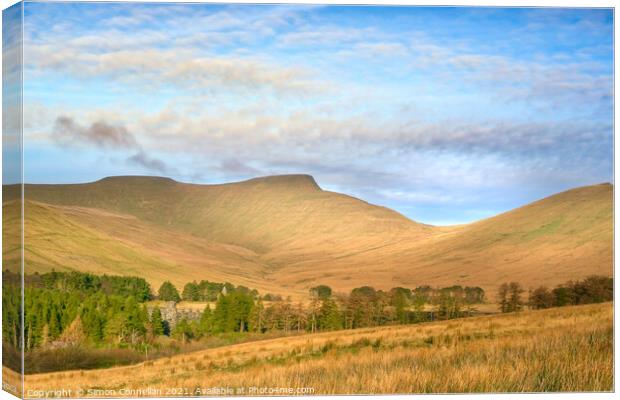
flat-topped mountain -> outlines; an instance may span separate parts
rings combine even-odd
[[[492,290],[504,280],[517,280],[525,284],[554,284],[593,273],[612,274],[612,212],[613,186],[606,184],[573,189],[476,223],[451,227],[435,227],[415,222],[392,210],[345,195],[322,190],[313,177],[306,175],[283,175],[257,178],[241,182],[207,185],[180,183],[168,178],[131,176],[105,178],[92,183],[48,185],[25,184],[25,252],[27,272],[70,269],[102,273],[128,274],[144,276],[156,285],[167,279],[177,283],[205,279],[243,284],[264,291],[302,296],[310,286],[325,283],[339,290],[365,285],[387,288],[399,285],[444,284],[479,285]],[[4,218],[18,218],[17,186],[4,186]],[[18,247],[14,235],[5,234],[5,265],[16,260]]]
[[[427,234],[430,228],[412,221],[392,210],[370,204],[349,196],[321,190],[312,177],[307,175],[285,175],[251,179],[243,182],[209,185],[179,183],[167,178],[151,177],[113,177],[86,184],[52,185],[25,185],[25,199],[59,206],[86,207],[134,216],[142,221],[218,242],[240,245],[261,253],[288,247],[304,246],[310,251],[319,244],[335,244],[348,247],[352,240],[359,240],[367,236],[374,236],[373,241],[382,242],[396,236]]]

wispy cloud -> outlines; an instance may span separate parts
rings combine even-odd
[[[67,43],[61,48],[46,46],[29,46],[28,63],[26,67],[40,72],[53,71],[69,74],[74,77],[83,79],[107,77],[122,83],[154,87],[164,85],[181,85],[185,87],[213,92],[224,90],[268,89],[282,93],[299,94],[319,92],[327,90],[329,86],[324,82],[314,79],[311,72],[301,67],[296,68],[280,67],[258,59],[234,56],[226,57],[199,55],[189,50],[160,50],[154,49],[109,51],[99,54],[92,54],[80,51],[78,47],[71,47],[71,43]]]
[[[465,219],[480,215],[479,210],[498,211],[568,187],[611,179],[613,127],[613,14],[606,10],[483,9],[399,7],[247,6],[201,5],[80,4],[72,5],[28,3],[25,49],[26,73],[31,84],[26,89],[27,138],[52,156],[61,157],[78,145],[83,154],[113,153],[106,171],[166,173],[182,180],[222,182],[260,175],[296,172],[314,174],[323,187],[352,194],[396,208],[424,221]]]

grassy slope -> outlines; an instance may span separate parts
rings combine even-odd
[[[21,203],[18,201],[9,201],[2,204],[2,251],[3,255],[2,260],[2,269],[7,269],[14,273],[18,273],[21,269],[20,261],[21,257]]]
[[[472,266],[466,273],[477,275],[475,279],[482,279],[485,274],[494,275],[494,279],[505,280],[511,279],[534,285],[540,281],[558,283],[582,277],[584,273],[611,275],[613,262],[613,186],[606,184],[579,188],[567,191],[492,218],[472,224],[428,250],[429,256],[437,259],[433,265],[456,266],[466,262]]]
[[[323,191],[318,187],[312,177],[304,175],[291,175],[259,178],[237,183],[218,185],[201,185],[183,184],[164,178],[140,177],[114,177],[87,184],[69,185],[26,185],[25,198],[51,204],[97,208],[135,216],[140,219],[166,228],[184,232],[215,241],[243,246],[261,253],[284,247],[293,249],[302,243],[308,248],[323,244],[336,244],[347,247],[352,236],[361,240],[371,238],[373,242],[386,241],[403,234],[424,234],[430,227],[412,222],[394,211],[373,205],[345,195]]]
[[[81,389],[95,388],[112,389],[151,387],[156,388],[183,387],[192,392],[198,387],[228,386],[233,387],[313,387],[316,394],[371,393],[586,391],[609,391],[613,389],[613,304],[607,303],[431,323],[308,335],[227,346],[149,362],[145,364],[94,371],[74,371],[25,376],[25,390],[54,388]]]
[[[353,275],[357,271],[370,278],[372,282],[401,283],[411,286],[426,283],[442,285],[458,284],[477,285],[493,290],[501,282],[513,280],[520,282],[527,287],[543,284],[554,285],[589,274],[611,275],[613,263],[613,186],[606,184],[578,188],[557,194],[503,214],[471,224],[448,228],[415,243],[402,242],[386,248],[334,261],[330,269],[338,272],[329,283],[335,283]],[[312,270],[312,264],[299,264],[298,268]],[[296,265],[282,274],[289,277]]]
[[[153,285],[155,289],[165,280],[170,280],[182,290],[182,285],[193,280],[208,279],[219,282],[229,281],[257,288],[263,292],[278,292],[278,286],[255,278],[265,275],[265,265],[256,260],[256,254],[246,249],[235,246],[216,243],[186,234],[163,229],[156,225],[143,222],[132,216],[117,214],[97,209],[72,206],[57,206],[31,201],[25,201],[25,244],[26,273],[72,270],[102,274],[145,276]],[[13,224],[10,230],[6,231],[5,248],[3,259],[6,265],[17,264],[19,255],[18,239],[18,226]],[[3,209],[7,215],[15,214],[19,202],[12,201],[4,204]]]
[[[195,279],[223,280],[297,297],[303,295],[309,286],[324,282],[341,291],[368,284],[384,289],[397,285],[450,284],[479,285],[491,291],[503,280],[517,280],[528,286],[541,283],[551,285],[593,273],[612,274],[612,185],[597,185],[574,189],[492,218],[464,226],[441,228],[418,224],[393,211],[344,195],[322,191],[310,176],[297,175],[262,178],[226,185],[189,185],[162,178],[128,177],[107,178],[94,183],[75,185],[26,185],[26,197],[31,201],[26,208],[27,232],[27,269],[41,271],[60,266],[95,272],[137,273],[156,284],[167,278],[179,283]]]

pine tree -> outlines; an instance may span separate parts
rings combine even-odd
[[[207,305],[204,310],[199,321],[199,331],[201,335],[206,336],[212,333],[213,329],[213,314],[211,310],[209,305]]]
[[[248,330],[248,322],[253,306],[253,300],[250,294],[241,292],[234,292],[229,296],[229,306],[227,320],[227,327],[226,331],[236,331],[243,332]]]
[[[155,307],[152,312],[151,315],[151,322],[152,332],[154,336],[160,336],[164,334],[164,322],[162,316],[161,311],[159,307]]]
[[[334,300],[328,298],[323,301],[320,308],[318,318],[318,326],[320,330],[325,331],[329,331],[342,329],[342,317],[339,310],[338,306]]]
[[[192,301],[199,301],[201,296],[200,295],[200,291],[198,286],[196,282],[195,281],[193,282],[187,283],[184,287],[182,295],[183,300]]]
[[[216,303],[216,307],[213,314],[213,332],[216,333],[227,332],[227,320],[229,312],[229,297],[224,295],[219,295]]]
[[[193,334],[191,327],[187,320],[184,318],[178,322],[174,329],[173,334],[174,337],[179,339],[185,344],[192,338]]]
[[[161,286],[158,292],[158,296],[160,300],[166,301],[170,301],[179,302],[181,299],[179,295],[178,291],[174,285],[170,282],[166,280]]]

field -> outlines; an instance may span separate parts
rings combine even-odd
[[[613,185],[603,184],[572,189],[490,218],[466,225],[439,227],[417,223],[391,210],[342,194],[322,190],[310,175],[264,177],[241,182],[216,185],[186,184],[163,178],[147,177],[114,177],[87,184],[63,185],[25,185],[25,253],[26,273],[71,269],[98,274],[135,275],[146,278],[155,289],[165,280],[170,280],[181,289],[188,281],[205,279],[257,288],[262,294],[273,293],[299,300],[306,300],[309,287],[323,283],[342,293],[370,283],[376,288],[461,285],[483,287],[492,301],[499,283],[517,280],[527,289],[540,285],[552,286],[593,274],[612,275]],[[18,232],[7,231],[3,255],[4,268],[16,267],[19,258]],[[20,205],[15,199],[14,187],[8,186],[3,207],[6,218],[17,215]]]
[[[25,395],[31,397],[54,394],[45,391],[61,389],[71,390],[71,395],[115,396],[131,389],[133,395],[167,396],[178,395],[217,394],[216,388],[244,388],[244,394],[261,394],[251,390],[262,390],[262,394],[282,394],[281,388],[292,388],[295,394],[392,393],[613,391],[613,306],[609,303],[478,317],[416,325],[373,328],[272,339],[217,348],[147,362],[132,366],[92,371],[74,371],[25,376]],[[4,374],[15,374],[4,369]]]

